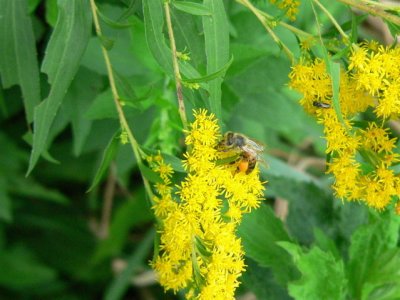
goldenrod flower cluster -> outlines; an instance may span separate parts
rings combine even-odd
[[[400,114],[400,47],[391,48],[380,45],[375,42],[370,43],[365,43],[360,46],[356,46],[353,50],[350,60],[349,70],[352,70],[352,75],[357,84],[357,88],[361,90],[365,90],[377,99],[378,103],[375,108],[376,116],[384,118],[393,117],[397,118]]]
[[[302,62],[293,67],[290,77],[290,87],[302,93],[303,97],[300,102],[307,112],[315,116],[324,127],[324,133],[327,144],[326,152],[330,154],[330,159],[327,172],[334,175],[335,181],[332,186],[337,196],[343,199],[364,201],[368,206],[378,209],[382,209],[386,207],[400,195],[400,176],[393,171],[393,165],[399,161],[398,155],[395,151],[397,138],[393,138],[389,128],[385,127],[385,122],[389,116],[398,116],[400,111],[400,89],[396,92],[396,86],[400,86],[400,48],[386,48],[375,43],[365,43],[354,47],[350,55],[347,70],[343,68],[340,75],[340,89],[339,102],[343,120],[339,119],[333,107],[332,82],[323,60],[317,59],[312,62]],[[378,122],[371,121],[355,122],[361,113],[370,109],[376,116]]]
[[[295,21],[296,19],[296,15],[297,15],[299,11],[300,1],[298,0],[270,0],[271,3],[274,4],[280,9],[284,11],[285,11],[285,15],[292,21]]]
[[[180,184],[174,187],[172,183],[173,172],[171,167],[165,163],[160,155],[150,158],[150,166],[161,176],[161,182],[155,186],[159,196],[154,199],[154,211],[161,224],[160,232],[160,250],[159,254],[152,263],[162,286],[175,292],[186,289],[186,299],[234,299],[234,293],[239,284],[238,279],[245,268],[243,257],[243,251],[240,240],[235,233],[243,214],[259,206],[263,196],[264,187],[259,178],[259,171],[257,167],[248,175],[242,172],[237,172],[235,164],[219,164],[218,160],[227,154],[215,149],[221,137],[217,121],[213,114],[208,114],[204,109],[194,113],[196,119],[190,126],[186,136],[185,143],[188,148],[183,164],[187,174]]]

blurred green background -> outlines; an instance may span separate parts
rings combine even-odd
[[[180,299],[181,295],[166,294],[156,282],[148,264],[153,255],[154,219],[131,148],[120,143],[118,115],[113,103],[100,43],[107,46],[130,127],[142,148],[151,151],[159,149],[173,162],[182,157],[182,134],[177,105],[174,82],[149,45],[145,32],[148,28],[141,1],[119,0],[98,0],[97,4],[101,13],[102,41],[92,33],[72,81],[51,125],[43,154],[31,173],[26,177],[31,152],[32,124],[27,125],[21,87],[4,81],[5,64],[1,65],[2,84],[0,96],[0,299]],[[269,258],[251,250],[247,239],[261,239],[262,250],[278,240],[297,241],[300,245],[309,246],[319,237],[319,243],[325,239],[335,244],[339,253],[347,253],[351,235],[358,226],[367,222],[367,209],[356,203],[346,203],[333,199],[329,186],[331,179],[324,177],[324,143],[321,127],[297,104],[300,96],[287,88],[290,61],[252,14],[233,0],[224,2],[229,24],[229,55],[233,60],[224,77],[222,85],[222,117],[223,131],[231,130],[243,133],[264,143],[267,147],[265,158],[269,168],[262,167],[262,178],[267,181],[266,204],[258,215],[246,217],[240,231],[248,257],[246,262],[248,268],[237,296],[244,300],[254,294],[260,299],[291,299],[283,283],[299,275],[289,264],[290,256],[282,250],[270,249],[278,256]],[[26,33],[33,29],[34,41],[27,39],[16,40],[20,49],[36,50],[38,67],[42,65],[48,43],[56,24],[61,0],[15,0],[15,7],[28,14],[29,21],[18,23],[22,15],[14,14],[15,28],[0,22],[2,50],[7,49],[7,34],[16,28]],[[172,7],[172,19],[178,51],[189,54],[192,66],[201,74],[206,74],[207,66],[201,17],[185,13]],[[189,116],[192,108],[206,107],[207,91],[184,88],[184,95]],[[315,34],[312,11],[307,3],[302,3],[299,16],[293,25]],[[288,204],[285,226],[271,215],[271,220],[264,221],[277,200]],[[300,52],[296,36],[278,26],[275,31],[298,57]],[[348,8],[333,2],[325,1],[331,13],[342,23],[351,18]],[[40,99],[46,99],[51,88],[44,70],[33,79],[40,81]],[[257,5],[277,17],[282,13],[265,1],[257,1]],[[103,172],[98,185],[88,191],[105,160],[108,166]],[[10,14],[5,4],[12,0],[0,0],[0,15]],[[325,15],[321,15],[321,21],[329,32],[331,27]]]

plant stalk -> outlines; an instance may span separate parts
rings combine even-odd
[[[101,47],[107,70],[108,77],[110,86],[112,92],[114,103],[116,107],[118,114],[119,119],[122,129],[126,131],[131,146],[135,157],[137,162],[139,166],[143,165],[142,159],[140,155],[140,151],[139,146],[129,126],[121,105],[119,96],[115,81],[112,67],[109,56],[107,51],[102,44]],[[90,0],[96,34],[100,38],[102,35],[102,33],[98,17],[96,3],[95,5],[95,0]],[[149,183],[145,177],[141,174],[146,191],[149,197],[151,202],[153,202],[153,198],[154,196]]]
[[[178,103],[178,107],[181,120],[185,131],[187,130],[187,120],[185,106],[183,97],[182,86],[182,82],[180,73],[176,47],[174,35],[172,26],[170,10],[168,1],[165,1],[164,6],[166,20],[172,55],[173,68],[176,86],[176,90]]]

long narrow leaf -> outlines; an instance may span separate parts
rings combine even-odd
[[[172,77],[174,76],[172,62],[172,53],[166,42],[163,31],[164,23],[164,16],[163,12],[162,1],[143,1],[143,8],[145,24],[145,30],[147,42],[150,50],[156,60],[166,73]],[[189,62],[179,64],[181,73],[188,78],[197,78],[202,76]],[[208,85],[203,83],[200,87],[207,89]]]
[[[134,24],[127,22],[122,23],[122,22],[115,21],[105,15],[98,9],[97,11],[101,19],[108,25],[113,28],[118,29],[123,29],[131,27]]]
[[[207,7],[202,4],[193,2],[185,1],[173,1],[172,3],[177,9],[190,14],[203,16],[207,15],[211,15],[211,13],[208,9]]]
[[[0,0],[0,70],[3,86],[7,88],[15,84],[20,85],[24,101],[26,116],[28,123],[32,122],[35,106],[39,104],[40,100],[39,71],[34,35],[31,21],[28,15],[27,0]]]
[[[222,68],[226,64],[229,59],[229,25],[224,6],[223,1],[208,0],[204,0],[204,6],[209,9],[212,15],[203,17],[203,27],[205,39],[205,44],[207,60],[207,73],[210,74],[215,72]],[[221,114],[221,88],[222,78],[216,78],[209,82],[209,95],[210,93],[209,102],[210,109],[220,120]]]
[[[103,153],[102,159],[99,167],[95,175],[92,183],[87,192],[89,192],[96,186],[97,186],[100,181],[103,177],[111,162],[114,159],[117,152],[120,141],[119,138],[120,134],[120,130],[118,130],[112,137],[110,141],[106,147]]]
[[[346,124],[344,122],[343,116],[341,112],[340,105],[339,92],[340,94],[340,63],[334,62],[330,59],[329,60],[329,66],[328,71],[330,74],[332,82],[333,103],[333,107],[339,120],[342,124]]]
[[[42,70],[47,73],[51,87],[48,97],[35,109],[34,118],[34,127],[33,146],[28,171],[28,175],[32,170],[40,156],[46,148],[49,131],[58,110],[70,85],[72,80],[78,69],[80,61],[85,50],[90,37],[91,29],[91,16],[89,4],[87,0],[59,0],[59,14],[55,29],[48,44],[44,61],[42,66]]]
[[[184,79],[185,82],[190,83],[197,83],[210,81],[219,77],[224,76],[228,68],[229,68],[233,61],[233,56],[222,68],[213,73],[197,78]]]

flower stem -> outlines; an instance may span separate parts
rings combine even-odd
[[[111,90],[113,97],[114,103],[116,107],[118,114],[119,119],[122,130],[125,130],[128,136],[129,141],[131,145],[134,155],[139,166],[143,165],[142,159],[140,155],[140,151],[139,146],[129,126],[121,105],[119,96],[115,81],[112,67],[109,56],[107,51],[102,44],[101,47],[107,70],[108,77]],[[102,37],[102,33],[97,13],[97,8],[94,0],[90,0],[91,9],[92,9],[93,18],[96,34],[100,38]],[[149,197],[151,202],[153,201],[153,194],[150,186],[148,181],[142,174],[143,184],[144,182],[145,189]]]
[[[343,30],[331,13],[317,0],[313,0],[321,9],[331,21],[336,28],[342,36],[346,41],[349,39],[348,36]]]
[[[250,1],[246,0],[237,0],[237,2],[248,8],[259,20],[264,27],[278,45],[281,46],[284,51],[291,61],[293,64],[294,62],[294,56],[292,52],[290,50],[280,39],[274,32],[269,24],[269,20],[261,13],[261,11],[256,8]]]
[[[399,12],[400,11],[400,7],[395,3],[390,3],[390,2],[386,4],[386,3],[379,2],[368,0],[362,0],[360,1],[364,3],[367,5],[378,7],[380,7],[385,10],[391,10]]]
[[[174,35],[172,25],[169,5],[168,1],[165,1],[164,6],[166,20],[172,55],[173,68],[176,86],[176,91],[177,95],[179,112],[183,127],[186,132],[187,129],[187,120],[185,106],[183,97],[181,76],[180,73],[176,47]]]
[[[376,16],[381,17],[397,25],[400,25],[400,17],[397,16],[387,12],[380,8],[376,5],[372,5],[371,2],[362,1],[358,0],[336,0],[338,1],[348,5],[352,7],[357,8],[361,10],[369,13]]]

